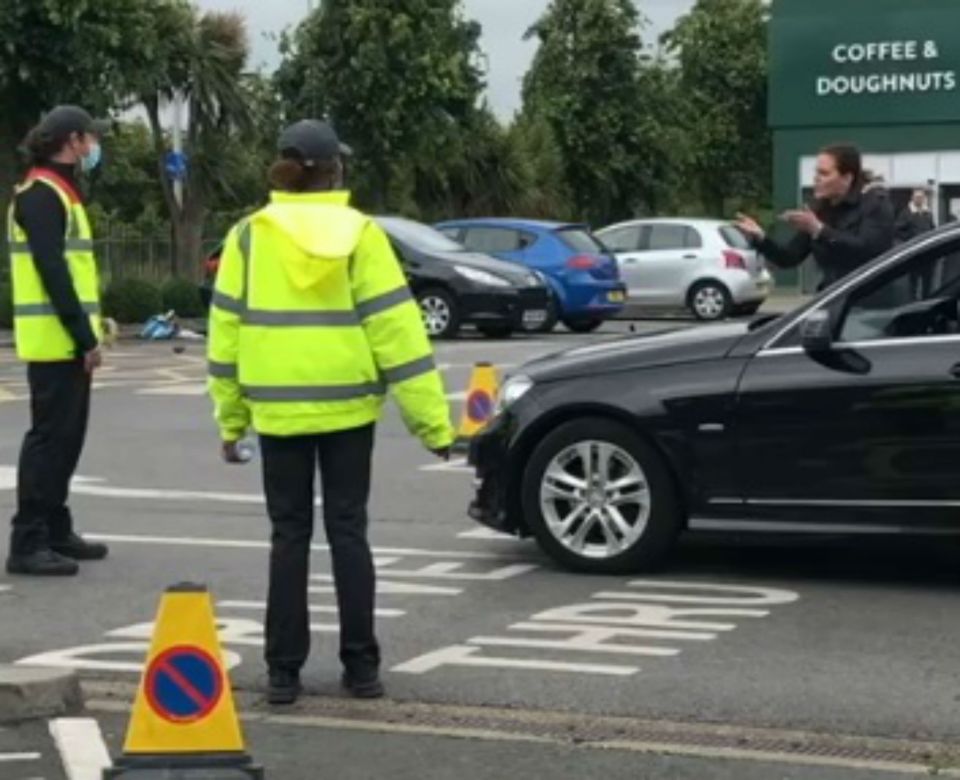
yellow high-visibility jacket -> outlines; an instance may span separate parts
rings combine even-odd
[[[11,259],[15,339],[18,358],[28,362],[51,362],[73,360],[76,356],[77,345],[58,317],[35,265],[26,234],[14,218],[15,204],[11,203],[8,217],[8,236]],[[47,186],[53,189],[62,201],[66,214],[65,257],[77,296],[85,312],[89,315],[91,327],[98,340],[102,339],[99,274],[94,254],[91,226],[83,204],[72,187],[54,172],[43,168],[37,168],[30,171],[25,180],[17,189],[18,195],[33,186]]]
[[[210,390],[223,440],[238,441],[251,425],[260,434],[279,436],[319,434],[350,429],[373,423],[379,418],[388,385],[408,427],[431,450],[450,446],[455,438],[449,407],[420,311],[386,235],[370,218],[351,208],[347,191],[303,194],[272,193],[270,205],[235,226],[227,238],[212,299],[208,347]]]

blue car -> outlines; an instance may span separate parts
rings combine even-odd
[[[521,263],[543,274],[549,283],[552,294],[550,308],[543,322],[528,324],[531,331],[550,332],[560,320],[572,331],[580,333],[590,332],[621,311],[626,301],[626,286],[621,280],[617,261],[592,234],[587,225],[516,219],[468,219],[444,222],[435,226],[439,231],[471,250],[492,255],[505,260]]]

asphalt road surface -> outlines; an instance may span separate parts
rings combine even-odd
[[[461,463],[440,464],[408,436],[392,407],[379,428],[372,515],[379,579],[379,623],[389,700],[371,705],[344,701],[337,688],[336,621],[324,538],[317,534],[312,583],[313,654],[303,677],[309,694],[294,709],[270,710],[263,702],[262,628],[268,528],[261,499],[259,460],[242,467],[223,466],[203,384],[203,344],[193,343],[176,355],[169,344],[121,343],[98,378],[91,438],[75,486],[73,504],[81,531],[112,544],[109,561],[85,566],[79,578],[62,582],[0,577],[0,662],[76,668],[85,680],[90,719],[113,754],[118,751],[160,595],[170,583],[204,581],[215,596],[220,628],[252,753],[275,777],[493,778],[512,771],[528,777],[761,778],[851,778],[951,772],[960,751],[960,630],[951,619],[960,580],[960,545],[944,540],[690,534],[667,571],[648,577],[583,577],[558,570],[532,543],[486,534],[465,517],[473,477]],[[558,335],[496,342],[474,339],[438,345],[438,356],[458,415],[473,363],[487,359],[505,371],[541,354],[626,333],[627,325],[615,325],[590,336]],[[67,774],[71,740],[54,741],[47,723],[0,729],[0,780],[87,779]],[[12,514],[14,470],[27,412],[23,372],[8,351],[0,351],[0,515]],[[637,326],[641,334],[672,325],[658,321]]]

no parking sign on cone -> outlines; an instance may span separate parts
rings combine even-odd
[[[218,778],[242,778],[262,780],[264,770],[254,765],[246,752],[229,681],[223,662],[210,595],[204,585],[182,584],[167,589],[161,601],[150,650],[130,720],[122,757],[103,773],[104,780],[167,777],[208,777],[213,770]]]

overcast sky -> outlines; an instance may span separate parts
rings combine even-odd
[[[522,36],[548,4],[548,0],[464,0],[467,15],[482,23],[484,34],[481,44],[489,57],[489,100],[500,116],[509,117],[519,105],[521,80],[533,55],[535,44],[522,42]],[[275,37],[279,32],[298,23],[307,12],[310,0],[196,0],[202,9],[235,10],[242,12],[247,17],[254,54],[254,64],[270,69],[277,65],[278,56]],[[669,28],[677,16],[690,8],[695,0],[637,0],[641,10],[652,23],[645,37],[652,43],[659,33]]]

